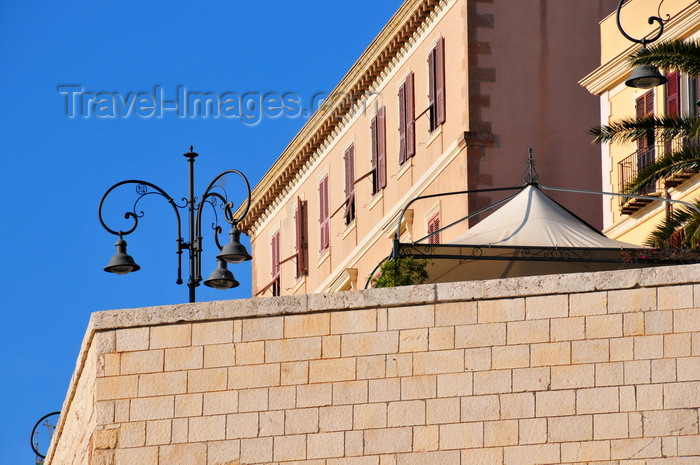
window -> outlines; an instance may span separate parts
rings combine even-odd
[[[372,169],[373,187],[372,194],[374,195],[386,187],[386,136],[385,113],[385,108],[383,105],[379,110],[376,116],[372,119],[371,126],[372,158]]]
[[[668,81],[665,87],[666,89],[666,115],[672,117],[679,116],[681,112],[680,91],[680,72],[675,71],[668,74],[667,77]]]
[[[430,119],[429,125],[431,133],[446,121],[445,105],[445,65],[444,38],[440,37],[434,49],[429,53],[428,60],[428,68]]]
[[[328,174],[321,181],[319,185],[319,200],[320,210],[319,214],[320,232],[320,250],[323,254],[329,247],[330,230],[329,229],[330,224],[329,213],[329,197]]]
[[[352,145],[346,149],[344,157],[345,173],[345,226],[349,225],[355,218],[355,193],[354,184],[355,180],[354,165],[354,145]]]
[[[272,275],[271,291],[273,296],[279,296],[281,291],[280,282],[281,271],[280,262],[280,233],[276,232],[273,236],[271,241]]]
[[[308,237],[307,214],[307,203],[298,197],[297,202],[297,207],[295,211],[296,246],[296,278],[299,279],[300,277],[308,274]]]
[[[399,164],[401,165],[415,155],[415,117],[414,94],[414,77],[411,71],[399,89],[398,95],[399,103]]]
[[[640,172],[655,161],[655,135],[653,130],[651,130],[637,139],[636,166],[636,173]],[[641,118],[654,115],[654,91],[650,90],[636,100],[636,117]],[[649,193],[653,190],[653,186],[644,191],[642,195]]]
[[[440,218],[439,213],[435,213],[428,221],[428,235],[433,234],[428,239],[430,244],[440,244],[440,233],[432,234],[440,229]]]

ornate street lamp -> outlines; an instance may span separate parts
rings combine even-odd
[[[624,83],[629,87],[648,89],[667,83],[667,78],[661,74],[657,67],[650,65],[642,65],[636,67],[632,72],[630,76]],[[648,22],[651,26],[655,22],[659,24],[659,28],[655,35],[649,38],[635,39],[625,32],[622,27],[620,17],[622,7],[626,0],[620,0],[617,10],[617,26],[622,35],[629,40],[635,43],[641,44],[644,49],[646,45],[659,39],[663,32],[664,26],[664,22],[670,18],[668,16],[665,20],[661,18],[660,11],[662,0],[657,11],[657,16],[652,16],[648,18]]]
[[[202,233],[202,211],[206,203],[211,205],[216,215],[216,207],[219,201],[224,212],[224,218],[231,226],[229,243],[222,247],[218,237],[223,228],[218,225],[218,215],[212,227],[216,244],[220,252],[217,256],[218,266],[202,284],[218,289],[229,289],[239,285],[232,272],[227,269],[227,263],[239,263],[253,258],[239,241],[241,233],[236,225],[244,219],[248,212],[251,200],[251,190],[247,179],[239,170],[228,170],[221,173],[212,180],[199,201],[194,195],[194,162],[197,155],[190,146],[190,151],[184,154],[189,163],[189,189],[188,198],[183,198],[185,205],[179,205],[163,189],[149,182],[138,180],[126,180],[115,184],[106,191],[99,204],[98,214],[100,222],[106,231],[117,236],[116,253],[103,270],[121,275],[140,270],[140,267],[126,251],[127,244],[123,237],[133,232],[138,225],[138,220],[145,214],[136,210],[138,202],[147,195],[155,194],[165,198],[173,208],[177,219],[177,239],[178,271],[177,284],[182,284],[182,252],[187,249],[189,255],[190,275],[187,284],[189,288],[189,302],[195,302],[195,289],[203,279],[201,273]],[[138,196],[131,211],[125,212],[124,217],[133,220],[133,224],[129,230],[115,230],[108,227],[103,220],[102,208],[106,198],[114,189],[127,184],[135,184]],[[246,205],[241,216],[236,219],[233,215],[233,203],[228,200],[225,188],[225,176],[232,173],[239,175],[243,180],[247,189]],[[186,209],[188,214],[189,242],[185,242],[181,230],[180,209]]]

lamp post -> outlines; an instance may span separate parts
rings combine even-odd
[[[657,67],[650,65],[642,65],[636,67],[632,72],[630,76],[624,83],[629,87],[648,89],[667,83],[667,78],[661,74]],[[617,10],[617,26],[621,34],[626,38],[632,42],[640,44],[644,49],[649,44],[659,39],[663,32],[664,24],[669,18],[665,20],[661,18],[660,10],[663,0],[661,0],[657,12],[657,16],[652,16],[648,18],[648,23],[651,25],[658,23],[659,29],[652,37],[648,38],[636,39],[627,34],[622,27],[620,17],[622,7],[626,0],[620,0]]]
[[[211,205],[217,217],[212,227],[216,244],[220,252],[217,256],[217,267],[203,284],[218,289],[229,289],[239,285],[231,272],[227,268],[227,263],[238,263],[252,259],[245,246],[240,243],[240,233],[236,225],[244,219],[248,212],[251,200],[251,190],[247,179],[239,170],[227,170],[217,175],[210,183],[199,201],[194,194],[194,162],[197,155],[191,146],[189,152],[184,154],[188,161],[188,197],[183,199],[185,205],[179,205],[163,189],[149,182],[138,180],[126,180],[115,184],[106,191],[99,204],[98,214],[100,222],[106,231],[117,236],[116,253],[103,270],[120,275],[141,269],[126,251],[127,244],[123,237],[135,231],[140,217],[144,216],[143,211],[137,212],[138,202],[147,195],[158,195],[166,199],[172,207],[177,219],[177,239],[178,273],[176,283],[182,285],[182,254],[186,249],[189,254],[189,279],[187,283],[189,290],[189,302],[195,302],[195,290],[203,280],[201,272],[202,236],[202,212],[205,204]],[[132,226],[126,230],[114,230],[105,224],[102,211],[105,200],[111,192],[119,187],[128,184],[135,184],[138,196],[131,211],[125,212],[124,218],[133,220]],[[229,201],[224,187],[227,174],[236,174],[243,179],[247,192],[245,209],[239,219],[233,216],[233,203]],[[224,218],[231,226],[229,242],[224,246],[220,244],[218,236],[222,231],[222,227],[218,225],[218,216],[215,208],[220,201],[224,214]],[[182,233],[182,225],[180,210],[186,210],[189,230],[189,242],[185,242]]]

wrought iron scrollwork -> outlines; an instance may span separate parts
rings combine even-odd
[[[661,6],[664,0],[661,0],[657,12],[657,16],[650,16],[648,19],[648,24],[653,25],[654,23],[658,23],[659,30],[651,37],[638,39],[632,37],[622,28],[620,16],[622,7],[626,0],[620,0],[618,5],[616,19],[618,28],[623,36],[632,42],[640,44],[644,47],[648,44],[653,42],[659,39],[663,33],[664,27],[664,23],[670,19],[670,15],[666,15],[666,19],[661,18]]]

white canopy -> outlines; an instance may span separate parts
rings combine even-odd
[[[527,247],[572,247],[595,248],[641,248],[641,246],[609,239],[550,198],[533,185],[528,185],[513,198],[478,224],[448,243],[455,245],[483,245]]]

